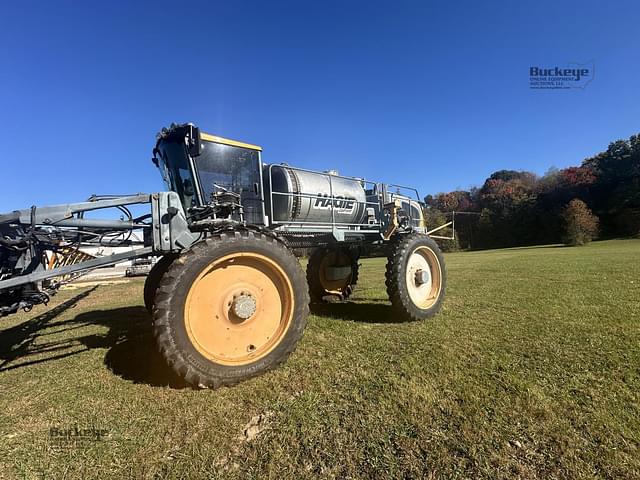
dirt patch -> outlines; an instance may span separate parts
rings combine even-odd
[[[249,442],[253,440],[264,431],[269,428],[269,419],[274,414],[271,412],[265,412],[267,413],[260,414],[253,417],[251,419],[245,426],[243,430],[243,434],[240,440]]]

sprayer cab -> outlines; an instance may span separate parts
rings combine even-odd
[[[263,208],[261,147],[203,133],[191,123],[184,125],[174,125],[159,132],[153,160],[158,167],[168,189],[178,194],[185,212],[195,215],[209,213],[215,217],[254,224],[264,224],[264,213]]]

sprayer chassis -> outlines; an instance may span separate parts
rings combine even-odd
[[[262,165],[260,147],[204,134],[191,124],[173,125],[159,133],[153,159],[170,191],[126,196],[93,196],[86,202],[26,209],[0,215],[0,317],[36,306],[47,303],[60,286],[86,271],[152,255],[161,258],[150,271],[144,289],[145,304],[152,316],[154,333],[160,351],[174,371],[192,385],[211,387],[234,384],[277,366],[293,351],[306,325],[310,303],[323,301],[326,295],[348,298],[357,282],[360,256],[387,256],[386,285],[390,301],[398,315],[416,321],[436,315],[443,302],[446,280],[443,255],[429,235],[451,224],[427,230],[423,206],[415,189],[340,176],[335,172],[317,172],[284,165]],[[93,258],[82,252],[82,247],[131,247],[129,251]],[[310,254],[306,278],[294,253]],[[129,208],[147,205],[147,212],[134,218]],[[119,220],[106,213],[114,208],[125,214]],[[105,218],[91,218],[85,213],[103,211]],[[220,177],[228,182],[227,187],[217,183]],[[415,193],[414,199],[400,191]]]

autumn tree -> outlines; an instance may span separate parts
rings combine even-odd
[[[573,199],[568,205],[563,213],[563,217],[565,225],[564,243],[570,245],[583,245],[591,241],[598,234],[598,217],[594,215],[584,202],[578,199]]]
[[[523,171],[502,170],[494,173],[486,180],[479,192],[479,204],[481,208],[482,215],[489,218],[480,223],[479,236],[484,245],[490,247],[503,247],[529,244],[533,242],[536,230],[533,217],[531,213],[536,201],[536,193],[535,188],[537,180],[536,175],[530,172]]]

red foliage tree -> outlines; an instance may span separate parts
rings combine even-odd
[[[586,166],[581,166],[579,167],[569,167],[560,171],[560,177],[563,184],[568,187],[590,185],[596,182],[596,177],[591,169]]]

